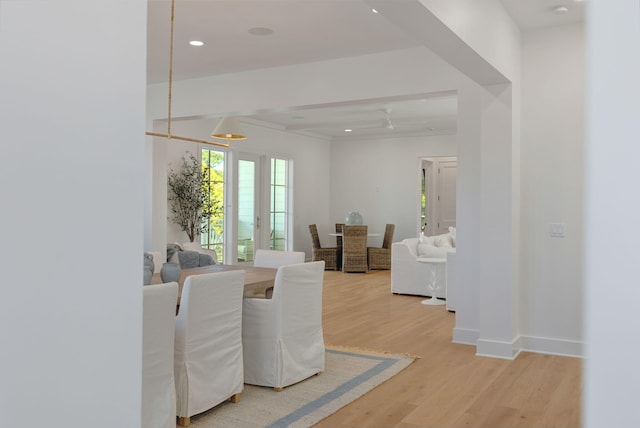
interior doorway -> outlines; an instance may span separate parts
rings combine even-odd
[[[434,157],[421,159],[421,171],[420,220],[421,230],[428,236],[443,234],[448,232],[450,226],[456,227],[456,191],[457,157]]]

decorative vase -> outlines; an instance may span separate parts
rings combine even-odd
[[[150,285],[153,275],[153,270],[152,270],[147,266],[145,266],[143,272],[143,285]]]
[[[348,225],[362,225],[363,223],[363,219],[362,215],[358,212],[357,211],[353,211],[348,213],[345,219],[345,224]]]
[[[153,255],[145,252],[144,255],[144,267],[147,268],[151,269],[152,274],[155,270],[155,265],[153,259]]]
[[[179,282],[181,274],[180,266],[176,263],[167,262],[163,264],[160,274],[161,274],[161,278],[163,283],[174,282]]]

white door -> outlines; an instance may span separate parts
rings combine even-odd
[[[438,158],[422,158],[421,163],[421,171],[422,181],[420,225],[424,230],[425,235],[432,236],[447,233],[449,226],[456,226],[456,187],[457,157],[440,157]]]
[[[436,218],[437,234],[443,234],[448,232],[448,228],[452,226],[456,227],[456,187],[457,165],[457,160],[442,160],[438,161],[438,188]]]

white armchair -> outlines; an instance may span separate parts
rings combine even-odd
[[[324,370],[325,352],[322,324],[322,292],[324,268],[324,261],[282,266],[278,268],[272,299],[245,298],[243,304],[243,323],[242,327],[245,383],[273,387],[277,390],[303,380]]]
[[[244,284],[244,270],[190,276],[186,278],[183,288],[179,312],[176,321],[175,350],[175,385],[177,397],[177,411],[179,425],[189,426],[191,416],[203,412],[228,399],[236,403],[243,388],[242,315],[242,304]]]
[[[178,294],[178,284],[174,282],[162,284],[143,286],[143,347],[142,370],[142,428],[175,428],[176,412],[176,400],[174,378],[174,347],[175,311]]]
[[[454,241],[450,234],[433,237],[424,237],[422,244],[419,238],[409,238],[392,244],[391,292],[395,294],[404,294],[426,296],[431,296],[428,286],[431,276],[431,267],[415,260],[419,257],[438,258],[447,258],[447,253],[454,250],[453,245]],[[446,268],[438,270],[434,285],[437,287],[436,298],[446,298]]]

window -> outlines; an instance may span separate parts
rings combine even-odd
[[[287,226],[288,205],[287,201],[288,189],[288,161],[284,159],[272,158],[271,163],[270,192],[270,249],[279,250],[287,250]]]
[[[224,197],[225,193],[224,184],[224,175],[225,153],[223,152],[206,149],[202,149],[201,155],[203,172],[206,171],[206,180],[204,184],[207,190],[207,194],[214,203],[214,213],[208,220],[207,229],[207,233],[201,234],[201,247],[215,250],[217,254],[218,260],[224,260]]]

